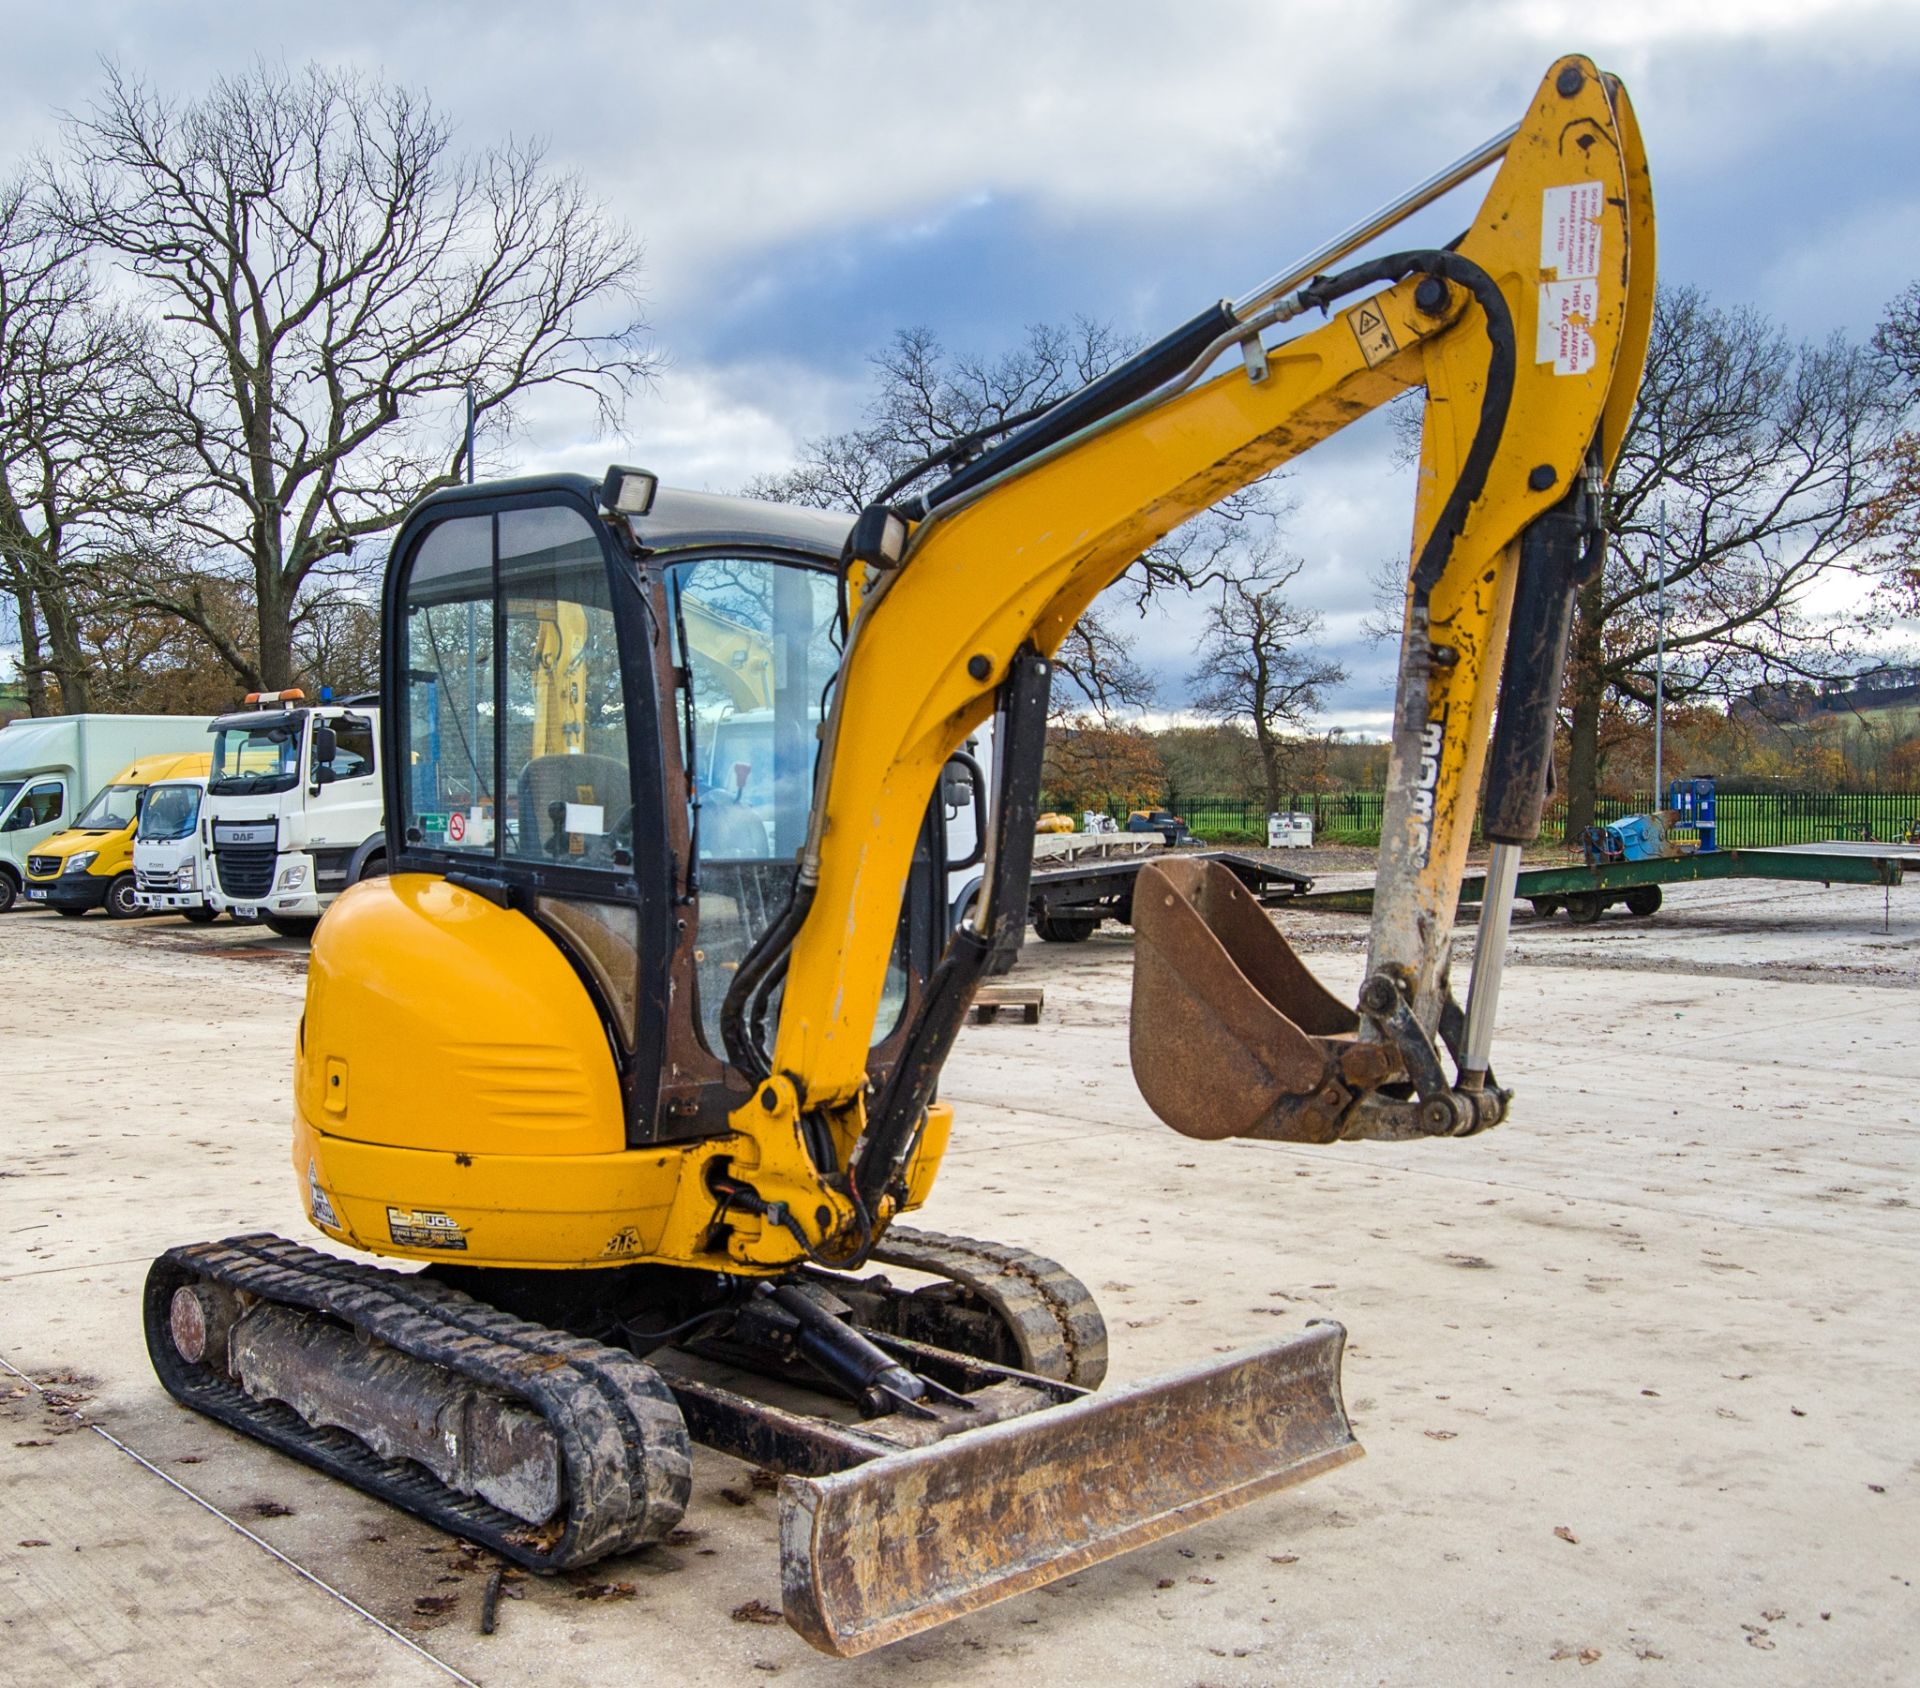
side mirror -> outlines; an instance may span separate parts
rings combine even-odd
[[[971,769],[956,760],[951,760],[944,766],[943,775],[942,800],[945,807],[955,813],[972,805],[974,800],[974,785]]]
[[[338,736],[333,728],[323,725],[315,725],[312,735],[312,763],[317,775],[319,770],[331,764],[338,747]]]

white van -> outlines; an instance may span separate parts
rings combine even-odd
[[[135,900],[143,909],[178,913],[194,924],[211,923],[219,913],[211,903],[212,855],[202,814],[207,784],[206,778],[170,778],[150,786],[134,837]]]

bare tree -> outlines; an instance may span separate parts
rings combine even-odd
[[[174,579],[157,581],[145,600],[193,624],[244,681],[277,688],[291,677],[300,594],[344,566],[357,540],[389,530],[418,496],[458,479],[465,465],[460,399],[470,385],[480,419],[497,434],[529,392],[566,387],[588,396],[609,421],[653,366],[636,310],[641,250],[571,175],[548,170],[538,145],[516,144],[470,156],[455,152],[447,125],[425,97],[350,72],[258,66],[186,103],[164,99],[115,67],[89,113],[69,121],[67,167],[57,171],[51,200],[67,232],[118,264],[161,329],[155,362],[167,416],[195,465],[178,529]],[[251,586],[258,633],[250,651],[225,633],[195,582],[208,571],[229,570]]]
[[[1859,547],[1860,518],[1882,488],[1884,454],[1899,417],[1882,374],[1868,351],[1836,337],[1821,344],[1795,344],[1758,311],[1716,308],[1695,288],[1671,288],[1658,297],[1645,381],[1616,471],[1608,506],[1606,562],[1578,596],[1569,665],[1568,836],[1590,825],[1600,766],[1601,715],[1609,695],[1645,709],[1653,704],[1658,585],[1664,558],[1666,617],[1666,694],[1675,701],[1735,695],[1758,684],[1834,674],[1854,657],[1849,625],[1809,606],[1809,591],[1837,573],[1869,566]]]
[[[1218,599],[1209,609],[1197,664],[1190,676],[1195,709],[1226,723],[1244,723],[1258,746],[1267,811],[1279,810],[1282,791],[1309,741],[1303,736],[1312,715],[1322,706],[1325,690],[1344,681],[1347,673],[1314,643],[1324,621],[1317,612],[1300,610],[1289,601],[1285,590],[1304,568],[1304,560],[1264,543],[1221,572]]]
[[[863,427],[803,442],[800,463],[783,474],[759,478],[747,489],[754,497],[857,512],[892,487],[895,498],[932,483],[978,453],[998,430],[1099,378],[1137,348],[1107,323],[1081,317],[1066,325],[1031,325],[1018,345],[994,358],[950,355],[928,328],[901,329],[872,361],[876,380]],[[1270,487],[1262,485],[1234,494],[1213,512],[1181,528],[1151,549],[1082,617],[1059,651],[1055,668],[1073,690],[1055,689],[1056,724],[1088,706],[1102,719],[1155,702],[1152,679],[1132,657],[1134,641],[1120,622],[1126,610],[1140,611],[1163,589],[1189,590],[1213,582],[1248,537],[1269,532],[1279,510]]]
[[[111,592],[114,567],[169,505],[171,476],[181,459],[157,410],[147,372],[151,335],[137,317],[102,302],[88,270],[82,243],[50,222],[28,181],[0,184],[0,588],[12,599],[22,647],[21,666],[30,713],[45,714],[55,705],[74,713],[93,707],[93,674],[83,626],[90,611]]]
[[[1920,282],[1914,282],[1892,302],[1876,332],[1874,345],[1890,388],[1905,414],[1905,424],[1884,453],[1885,489],[1866,513],[1860,529],[1863,542],[1884,544],[1889,567],[1882,596],[1897,616],[1920,617],[1920,424],[1915,423],[1920,411]]]

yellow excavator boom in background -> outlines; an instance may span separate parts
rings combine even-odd
[[[955,1121],[936,1086],[991,952],[1024,917],[1053,652],[1103,588],[1168,531],[1412,388],[1426,397],[1368,971],[1356,1006],[1327,994],[1231,875],[1174,855],[1136,882],[1133,1068],[1147,1103],[1181,1133],[1310,1141],[1470,1134],[1507,1115],[1489,1055],[1513,869],[1539,825],[1573,597],[1599,558],[1601,498],[1637,392],[1652,312],[1654,220],[1642,144],[1620,83],[1573,56],[1554,64],[1519,123],[1258,289],[1216,305],[1080,392],[1009,428],[954,444],[851,518],[664,489],[640,469],[457,488],[422,501],[394,541],[383,600],[389,877],[352,887],[316,933],[295,1073],[293,1160],[313,1223],[338,1245],[423,1266],[403,1273],[256,1235],[170,1249],[148,1276],[147,1337],[157,1373],[182,1402],[531,1567],[561,1569],[662,1539],[687,1503],[692,1439],[779,1470],[785,1613],[816,1646],[856,1654],[1124,1551],[1357,1455],[1339,1396],[1341,1328],[1324,1322],[1173,1375],[1104,1392],[1106,1328],[1084,1284],[1041,1255],[899,1224],[929,1198]],[[980,898],[950,926],[942,789],[963,743],[992,717],[995,746]],[[1418,208],[1497,163],[1471,227],[1448,246],[1356,256]],[[1494,854],[1472,981],[1462,1004],[1449,979],[1452,918],[1477,805]],[[1070,1234],[1085,1214],[1064,1194],[1051,1219]]]

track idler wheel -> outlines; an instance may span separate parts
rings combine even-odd
[[[945,1282],[909,1291],[878,1280],[815,1274],[856,1307],[858,1321],[882,1332],[1087,1389],[1096,1388],[1106,1375],[1107,1335],[1104,1320],[1087,1286],[1055,1261],[1017,1247],[893,1225],[870,1256],[875,1263],[926,1273]]]

